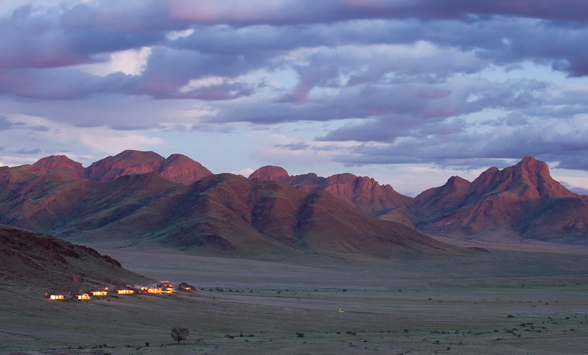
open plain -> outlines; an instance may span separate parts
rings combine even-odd
[[[153,278],[193,284],[199,291],[172,295],[151,295],[115,296],[83,302],[53,302],[43,298],[43,290],[5,282],[1,287],[0,352],[20,354],[206,354],[269,354],[282,353],[311,354],[377,353],[388,354],[586,354],[588,339],[588,253],[581,251],[536,251],[530,252],[502,250],[441,258],[413,259],[386,261],[379,259],[355,259],[319,256],[304,256],[278,262],[188,255],[178,251],[155,249],[102,249],[98,250],[119,260],[125,268]],[[177,346],[170,335],[171,327],[185,327],[191,332],[186,340]]]

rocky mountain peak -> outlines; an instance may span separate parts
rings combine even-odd
[[[185,184],[193,183],[202,179],[205,177],[212,175],[212,172],[199,163],[184,155],[178,154],[173,154],[164,160],[160,168],[159,172],[163,177],[175,182]]]
[[[59,176],[64,181],[79,179],[86,177],[83,165],[70,159],[64,155],[53,155],[41,159],[32,165],[43,174],[53,174]]]
[[[260,168],[253,172],[249,177],[250,180],[256,178],[264,180],[270,180],[285,181],[289,177],[288,173],[284,168],[276,166],[269,166],[269,165]]]
[[[453,176],[448,179],[448,180],[446,184],[448,186],[453,186],[459,189],[463,189],[465,187],[470,188],[468,187],[472,184],[469,181],[459,176]]]
[[[86,175],[90,180],[102,182],[110,182],[123,175],[140,174],[159,170],[165,159],[161,156],[153,152],[145,152],[130,150],[126,150],[115,156],[110,156],[94,163],[86,169]]]
[[[491,198],[498,195],[506,193],[519,198],[530,199],[550,197],[571,197],[575,195],[558,182],[551,177],[549,169],[545,162],[539,161],[532,157],[526,157],[515,165],[501,170],[494,167],[487,170],[471,183],[469,201],[473,201],[483,198]]]

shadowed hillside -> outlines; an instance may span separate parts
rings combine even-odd
[[[147,245],[164,245],[193,252],[271,258],[281,258],[304,253],[339,254],[361,254],[386,258],[404,255],[455,253],[464,251],[436,241],[412,229],[398,223],[376,219],[363,213],[325,192],[304,193],[285,183],[257,179],[251,180],[231,174],[211,175],[191,185],[176,184],[154,172],[137,175],[126,175],[107,183],[79,180],[62,181],[54,176],[41,174],[29,168],[22,167],[0,172],[4,178],[4,190],[8,195],[1,195],[0,221],[80,242],[126,246],[138,244]],[[22,170],[28,170],[27,178],[21,177]]]
[[[89,285],[97,284],[123,284],[148,281],[147,278],[123,269],[117,261],[107,256],[101,255],[93,249],[71,243],[43,234],[35,233],[12,227],[0,225],[0,252],[2,259],[0,266],[0,278],[11,283],[24,284],[49,288],[75,288],[85,283]]]

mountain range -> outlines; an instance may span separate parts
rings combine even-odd
[[[185,156],[176,154],[166,158],[152,152],[125,151],[120,154],[102,159],[86,168],[65,156],[48,156],[31,165],[0,167],[0,223],[49,234],[72,241],[125,246],[138,244],[167,246],[203,253],[279,258],[306,253],[348,254],[367,255],[387,258],[404,255],[430,255],[465,252],[465,249],[439,242],[430,236],[446,236],[458,241],[477,239],[491,240],[539,240],[554,243],[587,244],[588,197],[572,193],[551,177],[546,163],[527,157],[514,166],[504,169],[490,168],[471,182],[456,176],[449,179],[445,185],[427,190],[414,198],[399,194],[390,185],[381,185],[374,179],[347,174],[320,177],[314,174],[290,176],[284,168],[273,166],[261,167],[247,178],[230,174],[213,174],[200,164]]]
[[[472,239],[488,240],[509,238],[514,241],[531,240],[571,244],[588,244],[588,196],[573,193],[551,177],[547,164],[532,157],[526,157],[515,165],[501,170],[495,167],[488,169],[472,182],[457,176],[450,177],[445,185],[426,190],[414,198],[401,195],[388,185],[381,185],[370,178],[344,174],[334,175],[327,178],[318,177],[314,174],[291,176],[282,168],[273,166],[262,167],[253,173],[250,178],[282,181],[304,191],[326,191],[367,214],[382,219],[396,221],[431,235],[443,235],[457,240]]]

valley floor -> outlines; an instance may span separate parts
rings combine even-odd
[[[52,302],[44,298],[41,290],[4,283],[0,286],[0,352],[20,354],[265,354],[289,353],[296,354],[372,354],[586,354],[588,339],[588,253],[572,253],[503,251],[427,260],[407,260],[388,262],[303,257],[279,262],[242,260],[188,255],[171,250],[103,249],[99,251],[117,259],[128,269],[158,279],[167,279],[176,283],[184,281],[197,286],[200,291],[188,294],[116,296],[84,302]],[[190,332],[187,341],[177,346],[169,335],[172,327],[186,327]]]

